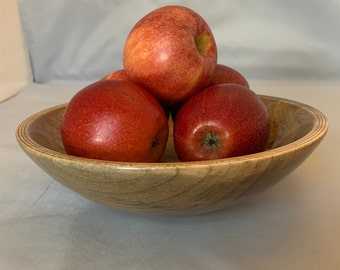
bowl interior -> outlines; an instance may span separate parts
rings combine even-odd
[[[271,130],[269,139],[267,143],[267,150],[277,148],[289,144],[302,138],[311,131],[315,123],[315,115],[311,114],[308,106],[302,106],[298,103],[271,97],[261,96],[262,99],[269,111],[271,120]],[[62,119],[66,104],[63,104],[46,111],[34,119],[28,129],[28,134],[34,142],[44,148],[57,152],[66,154],[61,138],[60,129]],[[172,122],[170,119],[170,130],[167,148],[162,159],[162,162],[177,162],[178,160],[174,151],[171,128],[172,130]]]

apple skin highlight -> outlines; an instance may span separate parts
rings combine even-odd
[[[70,101],[65,111],[62,121],[61,131],[62,139],[65,149],[68,154],[82,157],[105,160],[135,162],[158,162],[161,158],[164,152],[168,137],[169,130],[167,117],[163,109],[156,99],[149,93],[141,87],[129,81],[117,80],[102,80],[92,84],[79,91]]]
[[[213,72],[217,62],[217,48],[213,34],[207,23],[200,15],[188,8],[180,6],[165,6],[149,13],[136,23],[128,35],[123,50],[123,62],[124,68],[132,81],[148,89],[157,99],[169,104],[180,102],[188,98],[201,89],[207,86],[212,78]]]
[[[263,151],[268,139],[270,128],[269,114],[262,100],[252,91],[247,87],[235,84],[221,84],[206,88],[189,99],[179,110],[176,116],[174,124],[174,144],[175,150],[180,161],[193,161],[217,159],[245,155]]]

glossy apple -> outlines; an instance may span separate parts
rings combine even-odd
[[[79,91],[70,101],[65,111],[62,121],[61,131],[62,139],[66,152],[71,155],[104,160],[138,162],[158,162],[163,154],[167,142],[168,134],[168,121],[161,106],[152,95],[139,86],[131,82],[120,80],[103,80],[92,84]]]
[[[174,103],[183,101],[200,89],[208,85],[212,77],[217,61],[217,48],[213,34],[207,23],[200,15],[188,8],[180,6],[165,6],[151,12],[136,23],[128,35],[124,46],[123,55],[123,60],[124,68],[132,80],[150,90],[157,99],[167,103]]]
[[[103,77],[102,76],[101,80],[116,79],[126,80],[130,80],[129,77],[124,69],[119,69],[114,71],[113,71],[107,74]]]
[[[249,84],[245,77],[239,72],[236,70],[228,66],[220,64],[217,64],[213,74],[213,76],[209,86],[227,83],[232,83],[241,85],[249,88]],[[184,103],[185,101],[179,103],[171,104],[170,108],[170,112],[173,119],[175,119],[178,111]]]
[[[228,66],[221,64],[217,64],[213,74],[212,79],[210,83],[210,85],[214,85],[226,83],[232,83],[242,85],[248,87],[249,87],[249,84],[245,77],[238,71]]]
[[[116,79],[128,81],[132,82],[130,78],[127,74],[127,72],[123,69],[119,69],[107,74],[107,75],[101,78],[101,80],[105,80]],[[169,118],[170,112],[170,107],[167,103],[160,101],[159,102],[163,109],[167,117],[168,118]]]
[[[177,114],[174,124],[174,147],[180,161],[192,161],[216,159],[239,156],[263,151],[268,140],[270,123],[268,111],[261,99],[252,91],[247,87],[235,84],[219,84],[221,85],[211,86],[201,91],[190,98],[180,109]]]

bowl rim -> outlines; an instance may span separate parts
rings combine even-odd
[[[281,155],[285,153],[293,152],[306,147],[322,139],[326,134],[328,130],[329,124],[327,117],[319,110],[307,104],[289,99],[267,95],[257,95],[261,98],[281,101],[301,108],[309,112],[314,118],[313,126],[310,131],[301,138],[295,141],[282,146],[256,153],[240,156],[220,159],[199,161],[192,161],[182,162],[178,161],[145,163],[141,162],[127,162],[103,160],[74,156],[59,152],[45,147],[35,142],[29,134],[28,131],[30,127],[36,119],[50,112],[66,107],[68,103],[59,104],[39,111],[33,114],[22,121],[17,128],[15,135],[18,142],[24,150],[32,152],[38,152],[43,155],[48,156],[51,158],[74,162],[91,164],[96,165],[103,165],[121,169],[166,169],[191,168],[204,167],[214,165],[225,165],[247,161],[252,161],[262,159],[266,159]]]

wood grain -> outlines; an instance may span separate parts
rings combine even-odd
[[[261,96],[270,113],[271,121],[271,135],[267,145],[267,150],[260,153],[233,158],[198,162],[178,162],[170,135],[165,155],[160,163],[134,163],[114,162],[81,158],[67,155],[64,150],[60,135],[60,125],[66,104],[53,107],[37,113],[24,120],[17,129],[16,137],[22,148],[32,160],[52,177],[74,191],[92,200],[117,208],[134,211],[173,214],[193,214],[204,213],[219,210],[255,194],[273,185],[297,168],[313,151],[325,136],[328,128],[328,122],[325,116],[318,110],[307,105],[292,101],[273,97]]]

